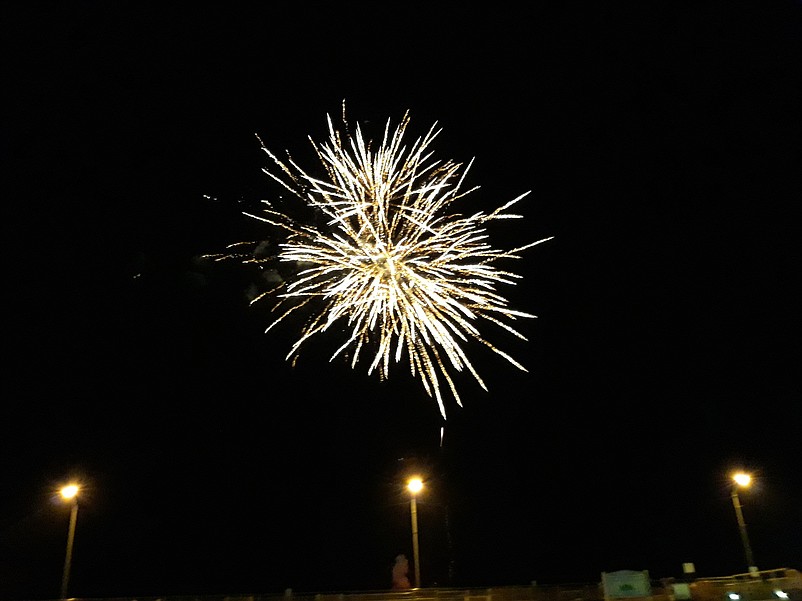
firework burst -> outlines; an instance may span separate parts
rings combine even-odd
[[[525,340],[508,322],[535,315],[511,309],[497,288],[514,283],[520,276],[494,266],[499,260],[520,259],[520,252],[550,238],[505,251],[491,247],[485,227],[490,221],[522,217],[506,211],[528,194],[528,191],[491,212],[478,212],[466,217],[452,211],[452,204],[478,188],[462,189],[471,161],[464,170],[459,162],[434,160],[431,145],[440,132],[436,124],[407,148],[404,137],[409,121],[408,112],[393,130],[388,119],[378,148],[365,139],[359,124],[353,134],[337,130],[328,116],[328,142],[320,144],[309,138],[323,168],[321,178],[309,174],[290,157],[283,161],[261,144],[276,168],[263,171],[287,190],[326,219],[320,226],[301,222],[275,209],[267,200],[261,213],[245,215],[280,228],[286,233],[276,256],[262,257],[242,249],[254,243],[231,244],[226,254],[208,256],[217,259],[234,258],[246,263],[267,263],[276,260],[296,266],[295,273],[280,285],[254,299],[275,298],[278,315],[266,331],[305,306],[311,315],[286,357],[294,361],[306,341],[337,326],[346,329],[344,339],[330,359],[349,354],[352,369],[363,355],[369,360],[368,374],[375,372],[387,379],[391,365],[406,357],[413,377],[419,377],[428,395],[436,400],[442,417],[446,416],[441,390],[447,385],[458,405],[462,404],[451,372],[469,371],[485,391],[485,384],[465,353],[466,342],[478,341],[523,371],[524,366],[485,339],[478,326],[485,321]]]

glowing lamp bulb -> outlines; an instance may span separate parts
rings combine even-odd
[[[735,483],[742,487],[748,487],[751,481],[751,477],[745,473],[737,473],[733,475],[733,479]]]
[[[62,497],[66,500],[72,499],[76,497],[79,491],[79,487],[74,484],[70,484],[61,488],[60,493]]]
[[[414,494],[415,494],[421,491],[423,487],[423,483],[421,479],[416,477],[409,480],[407,486],[408,490]]]

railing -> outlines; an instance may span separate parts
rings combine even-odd
[[[603,596],[600,586],[596,584],[550,585],[512,586],[486,588],[424,588],[405,590],[331,592],[323,593],[299,593],[288,591],[283,594],[251,595],[144,596],[105,598],[76,598],[69,601],[603,601]],[[652,601],[664,601],[656,597]]]
[[[530,586],[510,586],[487,588],[424,588],[405,590],[333,592],[321,593],[298,593],[288,590],[283,594],[251,595],[146,596],[107,598],[73,599],[69,601],[604,601],[604,592],[600,583],[585,584],[538,585],[534,584]],[[691,601],[725,601],[720,592],[728,590],[738,583],[757,586],[761,583],[776,585],[795,591],[802,591],[802,575],[796,570],[784,568],[777,570],[768,570],[758,573],[740,574],[724,577],[697,579],[690,584]],[[614,601],[675,601],[671,584],[658,585],[653,582],[651,593],[648,597],[633,597]],[[744,601],[758,601],[770,597],[747,595],[743,597]],[[802,601],[795,592],[790,601]]]

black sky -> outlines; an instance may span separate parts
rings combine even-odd
[[[802,567],[802,446],[800,442],[800,87],[802,5],[798,2],[595,3],[537,2],[527,6],[321,3],[170,3],[170,7],[126,2],[6,2],[2,8],[5,293],[0,546],[0,598],[12,600],[57,597],[69,514],[51,499],[53,489],[72,475],[87,483],[78,518],[71,593],[83,597],[388,589],[393,558],[411,552],[408,500],[400,479],[414,465],[426,471],[428,487],[419,504],[424,585],[478,586],[598,580],[601,571],[647,569],[654,578],[680,575],[682,562],[694,562],[700,575],[722,575],[745,570],[726,476],[735,466],[754,470],[758,484],[742,498],[759,567]],[[271,315],[246,304],[251,275],[233,265],[209,267],[197,257],[261,232],[240,211],[278,192],[265,175],[257,133],[270,149],[306,156],[309,137],[324,138],[326,114],[338,115],[343,98],[350,118],[376,130],[410,110],[413,131],[422,135],[435,120],[444,128],[434,148],[441,158],[466,162],[476,156],[470,179],[482,187],[472,201],[493,208],[531,188],[520,210],[526,217],[491,231],[500,247],[555,236],[512,267],[525,277],[508,295],[515,306],[540,316],[521,325],[530,342],[494,338],[530,369],[526,374],[473,348],[490,392],[461,379],[464,407],[449,406],[443,445],[438,408],[400,368],[384,383],[312,349],[293,367],[284,361],[293,327],[263,333]]]

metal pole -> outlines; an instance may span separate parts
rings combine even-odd
[[[71,508],[66,554],[63,573],[61,592],[61,599],[66,599],[69,581],[71,565],[73,545],[77,518],[78,506],[77,501],[74,501]]]
[[[414,577],[415,587],[420,589],[420,563],[419,554],[418,533],[417,514],[416,499],[414,495],[413,495],[410,502],[411,510],[411,519],[412,531],[413,547]]]
[[[758,571],[754,563],[752,552],[747,533],[746,526],[742,512],[742,508],[737,490],[733,486],[731,496],[732,502],[734,507],[743,545],[748,568],[749,572]]]

